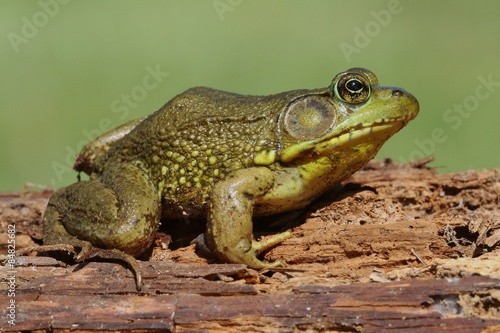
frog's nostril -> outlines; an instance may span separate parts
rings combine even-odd
[[[404,95],[403,91],[399,90],[400,89],[396,89],[392,91],[392,96],[394,97],[398,97]]]

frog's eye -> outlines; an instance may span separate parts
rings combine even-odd
[[[300,140],[312,140],[320,137],[329,132],[336,120],[336,110],[334,104],[328,99],[320,96],[310,95],[293,101],[289,106],[284,118],[284,128],[289,135],[295,139]]]
[[[362,103],[368,100],[370,96],[371,90],[370,85],[364,76],[356,73],[348,73],[341,77],[333,87],[333,92],[343,101],[352,104],[357,104]]]

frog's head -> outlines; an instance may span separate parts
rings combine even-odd
[[[319,162],[329,168],[334,164],[338,170],[353,168],[358,169],[372,158],[381,147],[385,141],[402,128],[418,114],[419,106],[417,100],[410,94],[401,88],[379,86],[377,78],[371,71],[361,68],[352,68],[336,76],[328,88],[310,91],[297,96],[290,101],[282,112],[280,121],[282,148],[276,157],[282,163],[297,163],[302,164],[323,159]]]

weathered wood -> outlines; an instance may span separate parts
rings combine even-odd
[[[500,170],[496,169],[439,175],[423,164],[397,165],[385,161],[371,163],[348,180],[342,190],[330,192],[291,222],[293,237],[265,254],[265,260],[282,260],[288,264],[288,270],[256,272],[241,265],[206,264],[213,261],[197,256],[192,245],[171,251],[167,247],[168,237],[160,233],[151,254],[140,262],[144,283],[143,289],[138,294],[132,273],[121,264],[105,262],[73,263],[70,256],[59,256],[59,260],[45,256],[17,257],[15,268],[9,269],[6,255],[1,257],[0,330],[81,331],[111,331],[236,332],[290,332],[294,331],[365,332],[500,332]],[[41,219],[50,191],[0,194],[0,253],[7,253],[8,225],[16,225],[16,250],[35,245],[42,237]],[[9,325],[7,304],[15,299],[15,325]],[[13,275],[15,280],[15,298],[8,295]]]
[[[423,332],[446,331],[477,332],[486,327],[500,327],[499,300],[500,280],[487,277],[472,277],[460,279],[421,280],[381,283],[360,283],[330,286],[304,285],[293,289],[292,293],[262,294],[226,294],[227,290],[211,291],[212,295],[206,296],[193,290],[171,290],[171,277],[158,278],[166,289],[137,294],[133,292],[133,282],[128,291],[106,286],[98,291],[77,289],[78,293],[70,290],[74,283],[69,282],[63,291],[56,293],[54,289],[47,289],[34,280],[29,284],[38,284],[40,288],[20,288],[16,297],[18,315],[15,329],[20,330],[46,329],[59,330],[114,330],[163,329],[182,332],[188,330],[210,329],[231,332],[251,331],[258,332],[286,331],[296,329],[306,329],[375,332]],[[200,278],[186,277],[183,282],[173,281],[188,286],[198,283]],[[5,305],[7,296],[1,295],[0,300]],[[55,280],[54,284],[61,285],[62,280]],[[94,266],[110,266],[101,263]]]

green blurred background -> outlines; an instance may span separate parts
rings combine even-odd
[[[1,39],[0,70],[0,191],[23,189],[25,182],[57,188],[76,181],[76,173],[70,170],[77,150],[91,138],[108,128],[155,111],[172,97],[190,87],[200,85],[246,94],[270,94],[298,88],[314,88],[327,86],[335,74],[350,67],[361,66],[374,70],[382,84],[402,87],[414,94],[420,101],[421,111],[419,116],[385,145],[376,158],[392,157],[397,163],[435,154],[434,166],[441,172],[500,167],[500,109],[500,1],[412,0],[351,1],[235,0],[179,1],[83,0],[2,0],[0,4],[0,33]]]

